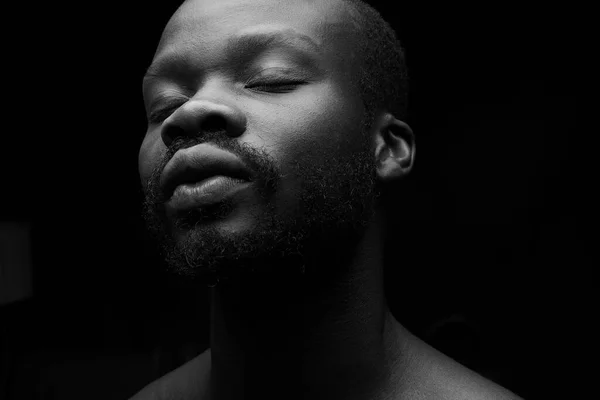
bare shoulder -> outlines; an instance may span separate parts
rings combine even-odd
[[[523,399],[507,389],[483,377],[480,377],[472,382],[471,386],[466,389],[464,393],[465,397],[462,398],[469,400],[523,400]]]
[[[191,360],[146,386],[129,400],[184,400],[189,399],[208,400],[208,385],[211,361],[210,354],[210,348]]]
[[[410,368],[407,377],[410,384],[399,394],[399,398],[413,399],[452,400],[524,400],[514,393],[489,379],[468,368],[419,339],[415,338]]]
[[[437,381],[433,385],[438,393],[442,394],[441,398],[455,400],[524,400],[511,391],[453,360],[447,363],[443,363],[443,367],[439,370],[435,376]]]
[[[403,398],[412,399],[421,399],[425,398],[433,400],[523,400],[522,398],[505,388],[483,377],[479,376],[475,377],[470,374],[461,374],[461,377],[451,376],[436,377],[434,383],[431,379],[421,387],[412,390],[405,394]]]

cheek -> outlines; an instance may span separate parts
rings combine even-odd
[[[303,91],[292,105],[288,105],[269,114],[268,118],[262,118],[256,131],[264,133],[263,139],[266,145],[272,149],[278,159],[285,160],[303,159],[308,157],[318,161],[324,158],[326,162],[346,151],[350,151],[356,135],[360,134],[362,113],[355,104],[347,100],[348,96],[337,92],[331,87],[325,87],[326,91],[318,89]]]
[[[140,147],[138,155],[138,166],[140,177],[141,183],[145,184],[147,180],[151,175],[153,170],[154,164],[157,159],[158,153],[156,150],[157,146],[153,145],[156,141],[151,139],[150,135],[146,135]]]
[[[301,181],[332,170],[332,164],[352,156],[354,150],[352,146],[361,128],[361,115],[348,103],[340,100],[345,96],[329,94],[331,95],[316,94],[296,99],[293,106],[279,108],[273,113],[263,111],[262,116],[251,132],[261,132],[253,138],[260,138],[261,143],[255,145],[264,145],[275,159],[281,171],[285,176],[280,183],[280,187],[276,202],[283,205],[279,211],[293,213],[304,189]]]

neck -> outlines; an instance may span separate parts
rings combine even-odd
[[[399,368],[403,368],[407,355],[402,349],[407,348],[409,335],[398,323],[388,309],[383,290],[380,226],[376,225],[369,229],[357,245],[349,268],[340,268],[347,273],[336,275],[335,279],[311,279],[310,275],[254,277],[220,284],[212,290],[211,315],[211,393],[213,399],[271,398],[306,399],[385,399],[397,382]],[[337,269],[330,263],[343,262],[341,257],[319,255],[325,262],[313,261],[307,265],[307,270]],[[280,265],[282,271],[287,265]]]

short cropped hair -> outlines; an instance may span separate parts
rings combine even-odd
[[[362,0],[341,0],[348,5],[354,23],[358,26],[359,34],[358,53],[363,55],[363,66],[359,72],[358,84],[369,122],[373,121],[375,113],[385,110],[391,113],[400,120],[406,121],[408,104],[408,72],[405,57],[405,52],[393,28],[386,22],[378,11]]]

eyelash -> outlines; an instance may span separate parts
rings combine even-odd
[[[181,104],[169,105],[165,107],[152,112],[148,118],[149,123],[154,124],[158,124],[165,120],[169,115],[181,106],[185,102],[181,102]]]
[[[306,83],[302,81],[280,80],[278,81],[276,80],[273,81],[263,82],[264,83],[258,82],[252,86],[251,87],[252,84],[245,86],[246,88],[267,87],[279,87],[283,86],[294,87],[294,88],[300,85]],[[284,90],[282,93],[288,92],[290,90]]]
[[[291,91],[297,86],[307,83],[303,81],[283,80],[272,80],[274,81],[250,83],[244,87],[248,89],[257,88],[279,87],[283,86],[292,87],[292,89],[285,89],[280,91],[268,90],[253,90],[259,92],[282,93],[286,93]],[[167,106],[158,110],[152,112],[147,120],[152,124],[159,124],[186,101],[183,102],[177,102],[176,104]]]

